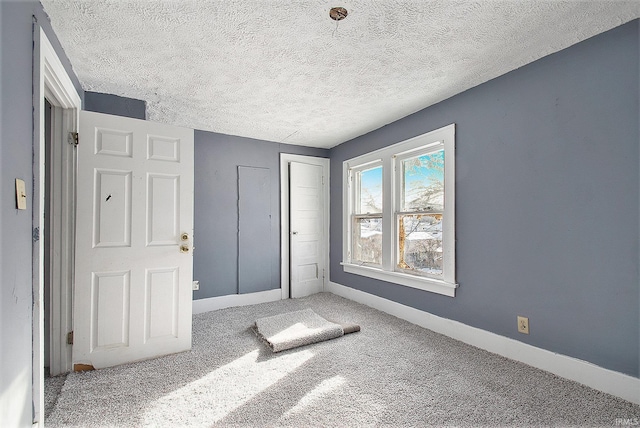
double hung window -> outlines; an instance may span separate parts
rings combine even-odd
[[[382,194],[382,163],[378,161],[371,164],[364,165],[350,172],[356,184],[353,194],[352,235],[352,258],[359,263],[380,267],[382,263],[382,211],[383,207]]]
[[[455,170],[455,129],[453,124],[443,128],[344,162],[344,226],[347,231],[343,249],[343,265],[344,271],[451,296],[455,295]]]

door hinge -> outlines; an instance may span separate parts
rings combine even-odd
[[[69,345],[73,345],[73,331],[72,331],[68,333],[67,332],[67,336],[66,343]]]
[[[79,142],[79,134],[76,132],[69,132],[68,140],[69,144],[71,144],[75,146],[78,146]]]
[[[40,234],[39,227],[35,227],[37,228],[33,228],[32,233],[32,238],[33,242],[35,242],[39,241],[40,238]]]

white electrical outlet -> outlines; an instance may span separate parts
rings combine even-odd
[[[521,333],[525,334],[529,334],[529,321],[528,317],[518,316],[517,315],[518,331]]]
[[[195,290],[199,290],[199,281],[195,281],[195,279],[192,283],[192,289]]]

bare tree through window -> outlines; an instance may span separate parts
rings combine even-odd
[[[397,214],[398,230],[398,268],[405,270],[410,270],[432,275],[441,275],[443,270],[442,243],[442,224],[444,204],[444,149],[438,151],[406,159],[401,162],[402,174],[402,198],[401,211]]]

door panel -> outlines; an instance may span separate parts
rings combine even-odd
[[[148,270],[146,279],[147,311],[146,326],[145,337],[146,341],[168,337],[177,337],[178,333],[177,328],[179,321],[177,318],[179,311],[179,272],[177,268],[163,269],[156,269]]]
[[[76,281],[75,285],[73,362],[101,368],[190,349],[191,345],[193,198],[193,130],[144,121],[82,111],[80,118],[80,143],[78,147],[77,225],[76,236]],[[181,251],[181,245],[187,245],[187,251]],[[182,233],[187,233],[187,240],[182,240]]]
[[[129,346],[130,296],[130,271],[92,274],[92,284],[91,297],[92,315],[91,324],[95,330],[91,332],[92,343],[91,348],[95,350]]]
[[[132,188],[132,171],[124,171],[95,169],[95,185],[93,191],[94,206],[96,210],[93,225],[94,247],[129,247],[131,243],[131,226],[132,214],[131,210]],[[101,196],[107,194],[105,198]]]
[[[323,291],[324,281],[325,258],[323,248],[325,230],[324,229],[324,203],[323,167],[319,165],[314,165],[297,162],[290,162],[290,224],[291,236],[290,243],[291,297],[302,297]]]
[[[147,192],[147,217],[146,221],[147,227],[147,244],[151,246],[171,246],[176,244],[175,238],[178,236],[180,227],[180,175],[154,174],[148,174]]]

